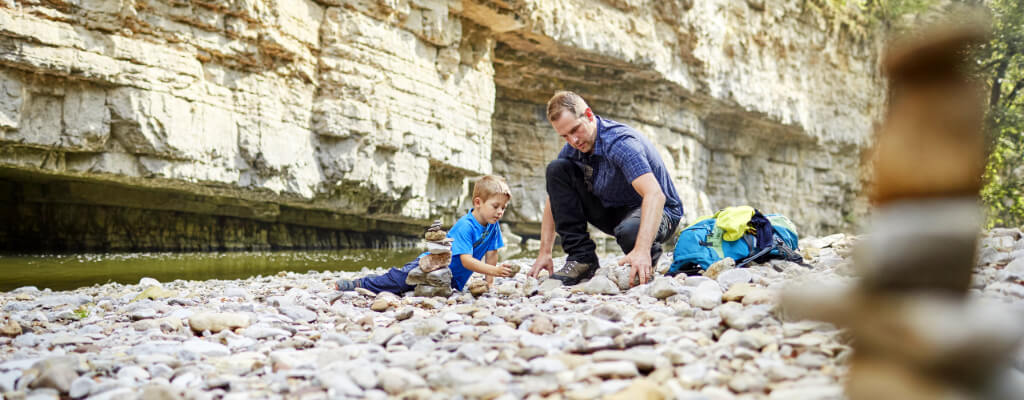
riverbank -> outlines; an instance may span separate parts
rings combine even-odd
[[[372,296],[350,291],[332,305],[332,281],[360,276],[366,272],[292,272],[246,279],[160,282],[146,277],[136,285],[106,284],[59,292],[26,287],[0,294],[0,388],[7,398],[159,398],[235,399],[410,398],[637,398],[731,398],[814,399],[843,398],[842,381],[851,351],[840,330],[825,323],[786,320],[776,305],[779,292],[790,282],[844,285],[854,280],[849,256],[857,237],[834,235],[800,242],[811,268],[778,261],[726,272],[717,277],[660,277],[650,284],[629,288],[613,257],[600,260],[604,268],[588,283],[568,288],[526,277],[530,259],[512,260],[524,267],[516,277],[497,279],[494,289],[478,298],[463,292],[444,298]],[[1024,240],[1018,230],[993,230],[984,236],[971,294],[1024,307]]]

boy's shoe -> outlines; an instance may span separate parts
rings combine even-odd
[[[583,263],[575,261],[567,261],[563,266],[550,277],[560,281],[565,285],[571,286],[587,280],[593,277],[595,272],[597,269],[597,263]]]
[[[358,280],[338,280],[336,283],[336,290],[343,291],[353,291],[360,286]]]

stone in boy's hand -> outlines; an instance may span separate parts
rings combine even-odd
[[[506,277],[510,277],[514,275],[514,274],[519,271],[513,272],[511,264],[507,263],[502,264],[497,266],[498,272],[495,276]]]

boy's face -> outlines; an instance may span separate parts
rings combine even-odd
[[[492,224],[498,222],[503,215],[507,207],[509,200],[505,195],[494,195],[485,200],[478,197],[474,198],[474,206],[484,221],[488,224]]]

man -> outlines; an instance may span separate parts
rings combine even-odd
[[[662,254],[661,242],[674,232],[683,214],[683,208],[669,174],[657,151],[649,141],[629,126],[596,116],[581,97],[574,92],[560,91],[550,99],[547,106],[547,117],[556,132],[567,142],[556,159],[549,164],[546,171],[547,198],[542,219],[540,252],[530,271],[530,276],[537,276],[541,270],[548,270],[552,277],[569,286],[590,279],[599,266],[594,244],[587,230],[589,222],[605,233],[613,235],[625,254],[618,265],[630,264],[630,281],[645,283],[652,277],[652,266]],[[555,272],[551,254],[555,231],[562,237],[562,246],[568,256],[564,266]]]

